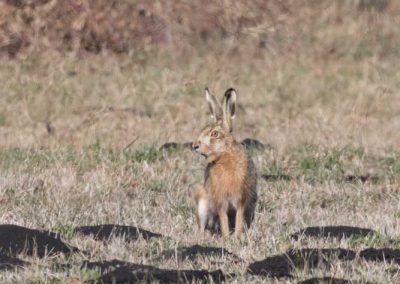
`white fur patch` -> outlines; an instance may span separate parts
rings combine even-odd
[[[200,221],[203,226],[205,226],[207,218],[208,212],[208,203],[206,199],[200,199],[198,202],[198,214]]]
[[[201,142],[203,144],[208,146],[209,144],[210,146],[210,137],[206,136],[205,136],[201,137],[200,143]]]

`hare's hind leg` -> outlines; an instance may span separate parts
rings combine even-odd
[[[244,221],[245,209],[244,205],[240,204],[237,209],[236,213],[235,228],[235,236],[239,237],[240,236],[241,236],[244,230]]]
[[[223,207],[222,207],[218,210],[218,214],[220,223],[220,227],[222,236],[228,236],[229,234],[229,228],[228,217],[227,210]]]

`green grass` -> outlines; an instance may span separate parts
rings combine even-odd
[[[389,247],[393,246],[396,247],[400,244],[398,239],[392,239],[386,235],[381,234],[377,233],[379,234],[369,234],[368,236],[364,237],[353,237],[348,240],[349,244],[353,247],[372,247],[376,248]]]
[[[93,281],[100,277],[101,275],[101,274],[98,270],[94,270],[82,269],[81,272],[80,279],[81,277],[82,281]]]
[[[144,162],[145,161],[151,163],[156,161],[162,158],[162,152],[155,146],[144,146],[143,148],[136,150],[132,153],[127,154],[129,155],[130,154],[134,161],[140,162]]]
[[[355,148],[351,146],[346,146],[342,148],[321,149],[317,146],[305,145],[287,149],[284,154],[276,155],[264,166],[262,173],[267,176],[274,176],[278,179],[289,181],[292,179],[299,179],[311,184],[330,182],[346,182],[346,177],[353,176],[356,178],[370,176],[376,178],[382,183],[396,180],[399,172],[397,155],[399,154],[391,149],[387,149],[383,155],[366,154],[363,148]]]
[[[4,148],[0,150],[0,167],[5,170],[22,166],[30,168],[41,169],[49,168],[59,163],[81,168],[83,170],[89,170],[94,168],[99,165],[104,164],[113,165],[124,162],[127,163],[143,163],[141,162],[153,163],[162,159],[169,154],[173,154],[174,151],[163,152],[155,146],[151,146],[145,145],[134,149],[122,150],[118,150],[103,146],[99,142],[85,147],[81,150],[75,149],[71,147],[65,147],[57,150],[45,149],[24,149],[20,148],[8,149]]]
[[[144,185],[144,190],[148,190],[152,192],[160,193],[164,191],[165,191],[165,187],[163,181],[157,180],[152,180],[150,181]]]

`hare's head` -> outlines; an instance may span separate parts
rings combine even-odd
[[[203,128],[197,140],[192,145],[194,150],[207,158],[208,162],[211,162],[217,160],[221,154],[228,150],[235,140],[232,134],[232,121],[235,117],[236,101],[236,91],[231,88],[226,91],[221,104],[209,91],[207,87],[205,90],[205,96],[209,106],[213,118],[213,122]]]

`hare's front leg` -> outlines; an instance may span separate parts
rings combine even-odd
[[[198,226],[202,234],[203,232],[204,234],[207,223],[208,213],[208,203],[207,199],[203,198],[201,198],[198,200],[197,209],[197,214],[196,214]]]
[[[220,227],[222,236],[229,236],[229,230],[228,217],[227,210],[223,207],[218,210],[218,214],[220,223]]]
[[[240,204],[237,209],[236,213],[235,226],[235,236],[237,237],[241,236],[244,230],[245,206],[242,204]]]

